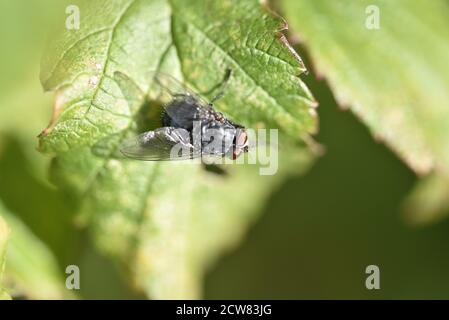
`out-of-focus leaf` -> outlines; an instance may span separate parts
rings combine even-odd
[[[326,77],[337,99],[342,106],[348,107],[364,121],[376,137],[386,142],[407,163],[418,173],[425,174],[432,172],[441,179],[449,182],[449,63],[449,7],[447,1],[394,0],[329,1],[325,0],[310,1],[304,0],[281,0],[281,6],[295,32],[309,50],[318,74]],[[380,29],[372,29],[371,27],[378,11]],[[428,203],[427,207],[421,206],[424,216],[428,207],[432,211],[439,206]],[[448,183],[424,184],[434,188]],[[447,191],[430,190],[426,193],[442,193]]]
[[[225,177],[204,170],[201,166],[176,162],[172,163],[143,163],[109,158],[86,189],[79,189],[87,184],[79,176],[92,174],[90,164],[99,161],[90,156],[75,162],[71,153],[64,157],[60,156],[55,160],[53,170],[54,182],[80,194],[82,204],[80,210],[80,216],[83,223],[88,225],[91,233],[100,249],[113,255],[126,264],[132,273],[137,287],[143,287],[150,296],[156,298],[197,298],[201,292],[201,278],[204,271],[222,251],[237,244],[269,196],[286,174],[301,173],[309,167],[311,158],[309,153],[290,150],[293,154],[282,157],[279,162],[280,170],[275,176],[259,176],[258,166],[248,165],[227,168]]]
[[[9,229],[1,215],[0,216],[0,300],[6,300],[11,299],[11,298],[2,285],[3,283],[3,274],[5,265],[5,261],[7,245],[9,234]]]
[[[2,45],[0,52],[0,196],[5,205],[21,223],[29,227],[28,232],[41,240],[57,257],[60,262],[73,257],[78,249],[74,244],[76,238],[69,225],[66,205],[57,195],[53,187],[49,186],[47,180],[48,160],[38,154],[36,150],[36,136],[40,129],[47,123],[50,112],[47,107],[51,100],[51,94],[43,95],[39,79],[39,62],[48,32],[58,17],[64,19],[65,0],[45,0],[34,2],[19,0],[17,1],[0,1],[0,11],[3,17],[0,21],[0,37]],[[23,266],[19,266],[18,274],[28,273],[17,282],[10,276],[15,266],[8,261],[6,279],[14,285],[9,293],[44,298],[46,292],[38,293],[37,280],[40,274],[33,276],[27,274],[35,271],[31,265],[26,271]],[[32,251],[35,247],[33,244],[22,249],[24,258],[28,254],[35,256]],[[9,254],[16,231],[12,230],[13,239],[9,243]],[[48,297],[56,297],[53,293]],[[41,281],[47,281],[45,277]]]
[[[11,213],[0,202],[0,214],[8,224],[10,230],[10,238],[6,258],[5,278],[15,287],[11,294],[23,295],[29,298],[36,299],[59,299],[70,296],[68,291],[65,287],[65,281],[60,270],[53,254],[41,240],[34,235],[30,229]],[[0,225],[0,238],[2,233]]]
[[[311,155],[304,147],[283,149],[279,161],[279,174],[269,177],[260,176],[257,165],[231,165],[225,167],[225,176],[205,170],[201,166],[187,162],[169,163],[146,163],[115,158],[117,147],[122,139],[139,131],[136,122],[142,121],[143,100],[129,87],[131,94],[125,97],[114,77],[115,70],[124,73],[144,91],[148,90],[148,71],[160,70],[183,80],[199,91],[204,92],[220,82],[227,68],[231,68],[233,73],[226,95],[216,106],[233,120],[249,127],[280,128],[280,137],[299,142],[315,130],[314,100],[298,75],[305,70],[300,59],[279,33],[283,28],[284,22],[265,10],[257,1],[188,1],[174,0],[128,1],[87,1],[87,5],[80,6],[81,18],[80,29],[66,31],[43,61],[41,79],[46,90],[56,90],[55,111],[59,116],[53,126],[44,131],[40,140],[40,149],[57,155],[52,166],[52,180],[80,202],[80,222],[88,226],[99,247],[127,264],[137,286],[144,289],[149,296],[156,298],[194,298],[200,295],[202,274],[211,261],[222,251],[237,243],[267,197],[286,173],[302,172],[310,165]],[[150,118],[157,119],[159,114],[150,108]],[[102,152],[95,152],[100,144]]]
[[[13,137],[20,143],[20,147],[23,151],[28,161],[28,165],[33,175],[43,181],[45,181],[48,164],[48,160],[43,157],[39,157],[36,151],[36,141],[35,137],[41,128],[42,124],[47,124],[50,113],[46,108],[51,101],[51,97],[43,94],[36,75],[38,70],[35,67],[30,74],[22,80],[21,85],[10,90],[6,96],[0,96],[0,140],[4,135],[5,142],[9,137]]]
[[[12,299],[8,293],[3,289],[0,289],[0,300],[10,300]]]
[[[45,40],[54,25],[57,18],[65,18],[64,12],[65,4],[71,0],[43,0],[37,1],[17,0],[15,1],[0,1],[0,11],[2,15],[0,22],[0,38],[2,45],[2,49],[0,55],[0,98],[9,95],[9,93],[22,85],[23,78],[29,74],[30,68],[34,68],[39,61],[40,56],[45,44]],[[0,112],[10,107],[8,105],[0,104]],[[23,95],[26,96],[26,92],[24,87]]]
[[[47,173],[46,178],[47,182],[43,183],[41,179],[37,179],[30,163],[33,157],[37,159],[40,155],[36,151],[33,156],[30,151],[28,159],[22,150],[26,144],[21,140],[15,139],[19,131],[15,131],[16,135],[11,134],[4,137],[4,143],[0,152],[0,197],[6,207],[31,229],[33,233],[47,245],[56,256],[61,265],[69,265],[78,254],[80,246],[80,235],[74,225],[73,218],[75,214],[75,210],[53,186],[49,186]]]
[[[432,174],[420,180],[405,202],[404,208],[407,215],[406,217],[408,221],[414,224],[423,224],[437,221],[446,216],[449,211],[449,179],[446,179],[436,174]]]
[[[47,162],[45,158],[37,156],[36,149],[36,135],[48,121],[50,110],[44,107],[51,101],[51,95],[42,95],[42,88],[39,83],[39,63],[45,43],[45,40],[53,30],[57,30],[59,26],[64,27],[63,23],[57,24],[58,17],[64,23],[65,13],[65,4],[70,0],[44,0],[31,2],[26,0],[18,0],[16,1],[0,1],[0,10],[2,17],[0,24],[0,40],[3,46],[0,55],[0,141],[3,135],[12,136],[20,141],[21,147],[29,158],[29,163],[34,175],[42,180]]]

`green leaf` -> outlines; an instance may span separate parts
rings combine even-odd
[[[437,174],[432,174],[422,179],[421,179],[406,200],[404,204],[404,210],[406,214],[407,221],[413,224],[426,224],[435,222],[447,216],[449,212],[449,179]]]
[[[19,219],[13,214],[8,211],[0,201],[0,212],[1,216],[8,223],[10,230],[10,239],[8,247],[5,275],[8,280],[13,283],[16,294],[25,296],[34,299],[60,299],[72,296],[65,287],[65,282],[54,255],[42,241],[34,235],[32,231]],[[0,239],[2,234],[0,224]]]
[[[153,298],[198,298],[201,294],[201,279],[206,269],[222,251],[237,244],[269,195],[287,174],[303,172],[311,163],[312,156],[303,143],[316,128],[315,103],[308,90],[298,76],[305,69],[300,59],[280,33],[284,27],[283,20],[271,14],[256,1],[213,1],[150,0],[146,1],[89,1],[80,6],[81,21],[79,30],[67,30],[49,51],[42,64],[41,80],[45,89],[56,91],[55,110],[58,119],[40,135],[40,150],[57,155],[51,168],[52,180],[79,203],[79,223],[89,228],[97,246],[126,265],[136,285]],[[149,89],[149,71],[159,70],[183,80],[199,92],[206,92],[221,81],[227,68],[233,72],[225,97],[215,106],[232,120],[252,128],[280,128],[280,138],[291,142],[282,143],[279,164],[279,172],[274,176],[261,176],[257,165],[224,165],[225,175],[218,174],[188,161],[169,163],[143,162],[124,160],[116,156],[119,143],[126,137],[148,128],[148,123],[159,118],[160,111],[144,101],[141,93]],[[114,75],[117,70],[131,78],[133,85],[121,85]],[[145,129],[139,125],[147,120]]]
[[[318,74],[326,77],[340,105],[349,108],[365,122],[376,138],[384,141],[412,168],[419,174],[427,174],[433,172],[442,179],[449,181],[449,91],[447,87],[449,80],[449,65],[446,60],[449,55],[449,7],[445,1],[395,0],[330,1],[326,0],[309,1],[305,0],[282,0],[281,5],[294,31],[307,48]],[[375,17],[374,5],[379,9],[379,29],[367,28]]]
[[[7,140],[12,136],[20,141],[21,147],[26,153],[30,160],[30,164],[35,170],[36,176],[44,176],[44,170],[48,165],[43,157],[36,157],[36,135],[48,121],[49,111],[46,107],[51,100],[50,94],[42,95],[42,87],[36,78],[39,71],[39,63],[44,45],[44,40],[48,38],[49,30],[56,30],[54,26],[58,17],[62,19],[66,4],[69,0],[43,0],[31,3],[26,0],[18,0],[16,1],[0,1],[0,10],[2,17],[0,24],[0,37],[2,41],[2,49],[0,53],[0,106],[0,140],[5,136]]]
[[[9,238],[9,231],[8,227],[2,217],[1,215],[0,218],[0,300],[6,300],[11,299],[11,298],[4,288],[2,286],[3,276],[2,278],[5,265],[5,261],[8,238]]]
[[[226,96],[218,108],[236,121],[251,126],[280,128],[295,138],[315,130],[314,101],[306,87],[297,76],[305,70],[301,60],[293,50],[279,34],[283,27],[283,21],[266,12],[256,1],[164,1],[160,0],[146,1],[88,1],[85,6],[80,6],[81,18],[81,27],[78,31],[68,30],[54,45],[43,62],[41,80],[45,89],[58,91],[55,108],[63,111],[54,127],[41,137],[41,147],[43,151],[63,152],[79,146],[91,145],[100,138],[128,130],[134,114],[123,101],[121,92],[113,77],[114,71],[121,71],[130,77],[142,88],[148,88],[149,72],[161,69],[182,78],[201,93],[209,90],[212,85],[220,82],[227,68],[233,69],[233,77]]]

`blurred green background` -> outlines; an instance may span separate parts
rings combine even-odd
[[[358,298],[362,299],[421,298],[449,299],[449,221],[445,220],[429,226],[421,227],[408,225],[401,209],[404,199],[416,182],[415,174],[410,170],[385,146],[374,141],[367,129],[349,112],[340,111],[325,81],[315,81],[312,74],[304,78],[320,102],[320,132],[316,139],[326,146],[327,151],[305,176],[291,179],[272,197],[264,213],[256,225],[249,233],[239,249],[225,257],[208,275],[206,283],[206,298],[312,299]],[[378,265],[381,273],[381,290],[370,290],[365,289],[365,267],[371,264]]]
[[[289,178],[270,198],[264,212],[237,249],[224,255],[208,272],[204,286],[204,297],[211,299],[235,298],[248,299],[357,298],[368,299],[391,298],[449,298],[449,219],[426,226],[411,226],[403,217],[401,206],[417,180],[415,174],[398,159],[395,154],[382,144],[376,142],[366,128],[352,113],[340,111],[326,82],[316,80],[315,74],[311,73],[303,78],[319,102],[320,131],[315,139],[326,147],[326,152],[305,176]],[[35,252],[45,254],[52,251],[59,269],[55,278],[49,270],[54,266],[34,264],[36,258],[26,253],[23,261],[7,260],[5,285],[15,298],[39,298],[45,283],[49,286],[49,292],[58,292],[64,284],[64,266],[77,263],[83,271],[83,285],[78,297],[86,298],[144,298],[143,294],[133,290],[119,268],[95,250],[82,232],[73,227],[72,221],[74,210],[47,181],[48,158],[36,152],[37,134],[47,125],[51,112],[51,94],[43,94],[38,78],[40,57],[46,35],[65,8],[65,2],[48,0],[36,2],[0,0],[0,38],[2,49],[0,53],[0,198],[4,214],[19,217],[18,221],[5,218],[10,226],[18,224],[24,227],[22,243],[36,245]],[[365,267],[371,264],[379,265],[381,274],[381,290],[368,291],[365,287]],[[71,294],[48,294],[50,298],[72,298]],[[305,50],[299,46],[298,51],[310,67]],[[24,269],[8,270],[8,264],[23,265]]]

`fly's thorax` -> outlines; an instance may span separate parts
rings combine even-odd
[[[201,128],[201,144],[202,152],[206,154],[219,155],[221,156],[229,153],[229,152],[233,147],[233,143],[235,140],[236,128],[228,122],[224,123],[224,124],[215,120],[210,122],[204,122]]]
[[[199,105],[197,101],[191,97],[187,96],[182,96],[181,98],[177,98],[172,100],[165,108],[162,120],[164,126],[169,126],[178,128],[182,128],[188,130],[192,130],[192,121],[198,120],[203,118],[205,116],[201,113],[204,113],[203,108]]]
[[[231,125],[231,124],[225,117],[222,113],[214,110],[212,114],[214,120],[219,122],[223,124],[227,124]]]

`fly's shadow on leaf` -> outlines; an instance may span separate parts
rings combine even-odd
[[[130,111],[132,118],[132,122],[128,128],[121,132],[113,134],[101,139],[94,144],[91,149],[93,155],[103,158],[110,158],[123,160],[127,159],[120,153],[118,147],[123,140],[139,133],[156,129],[162,125],[161,117],[163,105],[155,99],[150,100],[148,95],[128,76],[117,70],[114,74],[114,79],[121,91]]]
[[[213,174],[220,176],[225,177],[228,175],[228,171],[227,171],[221,166],[214,164],[204,164],[204,166],[203,166],[205,170],[206,171]]]

